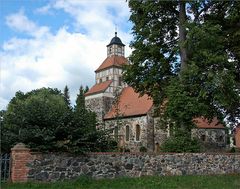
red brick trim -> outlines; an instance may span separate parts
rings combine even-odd
[[[11,181],[14,182],[26,182],[29,169],[28,170],[27,163],[29,163],[32,159],[32,157],[30,153],[30,149],[26,148],[26,147],[24,144],[20,143],[16,145],[11,149],[12,166],[11,167]]]

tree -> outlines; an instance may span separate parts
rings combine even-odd
[[[69,92],[68,86],[66,85],[64,89],[63,96],[64,94],[64,99],[69,108],[71,107],[70,97]]]
[[[83,153],[89,151],[106,151],[114,149],[116,146],[113,142],[104,131],[100,131],[96,130],[96,123],[97,125],[96,117],[95,113],[90,111],[86,109],[85,102],[85,98],[84,94],[88,91],[88,88],[84,89],[83,86],[80,86],[79,93],[77,96],[76,103],[73,113],[73,123],[71,127],[71,132],[72,132],[70,140],[71,151],[75,153]]]
[[[67,130],[63,129],[66,125],[66,117],[68,108],[62,96],[61,92],[56,89],[44,88],[34,90],[25,94],[21,92],[17,92],[8,105],[6,112],[4,115],[4,129],[7,131],[2,134],[6,137],[9,137],[10,142],[9,145],[13,145],[18,142],[22,142],[26,144],[31,148],[37,150],[45,151],[46,150],[57,150],[58,141],[63,140],[67,137]]]
[[[89,111],[85,108],[84,90],[81,86],[80,92],[77,98],[77,103],[74,109],[67,104],[63,93],[57,89],[43,88],[34,90],[25,94],[21,91],[17,92],[15,96],[11,100],[6,111],[1,111],[0,117],[1,129],[1,150],[8,152],[13,145],[19,142],[22,142],[29,146],[32,150],[45,151],[61,151],[73,153],[83,153],[89,151],[106,151],[115,148],[114,144],[105,133],[96,130],[96,117],[94,113]],[[64,94],[68,94],[67,89]]]
[[[131,10],[131,15],[130,19],[133,23],[133,29],[134,39],[131,43],[131,47],[134,49],[130,58],[130,64],[126,69],[124,76],[125,81],[139,92],[148,94],[154,98],[155,105],[162,104],[164,99],[167,99],[165,115],[164,118],[173,122],[176,127],[182,127],[189,132],[194,125],[191,118],[200,116],[204,116],[211,119],[216,116],[221,120],[224,118],[233,119],[239,117],[240,98],[239,87],[239,47],[238,43],[234,43],[234,39],[239,40],[239,27],[235,27],[239,24],[239,19],[240,15],[239,11],[240,3],[236,1],[231,1],[223,2],[206,0],[192,1],[139,1],[129,0],[129,6]]]

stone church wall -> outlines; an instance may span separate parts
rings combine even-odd
[[[110,110],[112,103],[114,99],[115,98],[100,96],[102,97],[98,97],[85,100],[85,104],[87,108],[88,109],[96,113],[97,118],[99,125],[101,125],[103,124],[102,121],[105,114]]]
[[[143,147],[147,148],[147,116],[141,116],[137,117],[134,117],[119,119],[119,121],[115,120],[106,120],[105,123],[105,128],[107,129],[111,129],[113,132],[113,136],[114,134],[114,128],[118,126],[119,143],[121,147],[128,149],[132,152],[139,152],[140,147],[144,146]],[[136,125],[139,125],[140,127],[140,140],[138,141],[136,141]],[[126,141],[126,128],[127,124],[129,127],[129,132],[130,138],[129,136],[129,141]]]
[[[168,134],[167,130],[163,130],[160,126],[159,122],[159,118],[154,118],[154,134],[155,150],[154,148],[155,152],[159,152],[161,148],[161,146],[166,139],[168,138]]]
[[[199,139],[203,144],[206,148],[207,149],[212,151],[213,149],[217,149],[226,147],[227,142],[226,133],[225,129],[205,129],[195,128],[197,129],[192,129],[192,137],[195,137]]]

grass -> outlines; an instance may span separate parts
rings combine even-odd
[[[82,177],[74,181],[66,181],[50,183],[3,183],[1,189],[162,189],[211,189],[240,189],[240,174],[235,175],[223,175],[201,176],[167,176],[151,177],[129,178],[106,179],[94,180],[86,177]]]

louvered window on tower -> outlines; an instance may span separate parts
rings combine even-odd
[[[122,77],[119,77],[119,86],[122,86]]]

